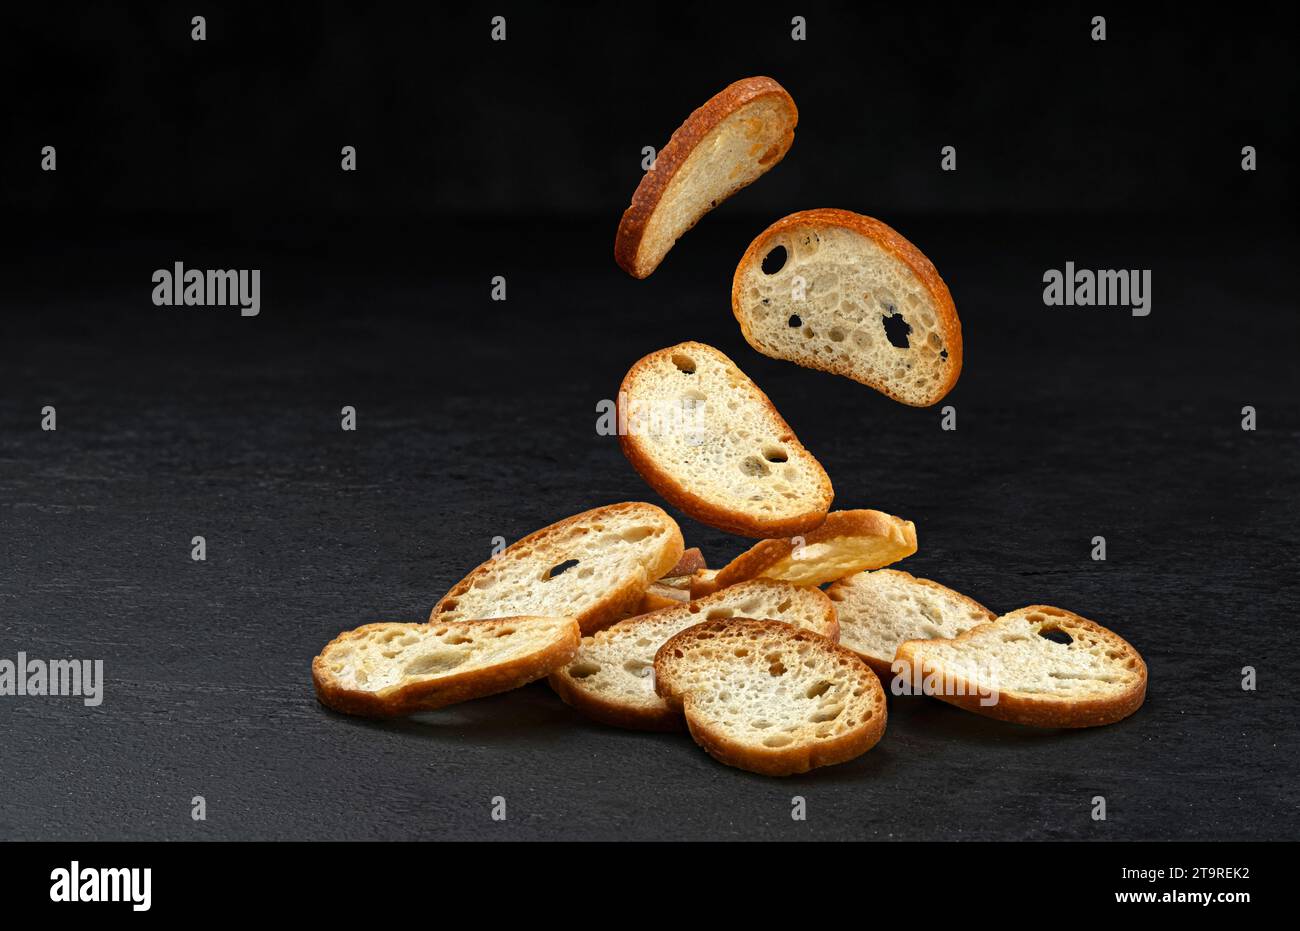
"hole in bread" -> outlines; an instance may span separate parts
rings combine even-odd
[[[764,658],[769,664],[769,674],[774,677],[778,677],[785,674],[786,668],[782,662],[781,654],[773,653]]]
[[[908,348],[910,344],[908,335],[912,328],[900,314],[895,313],[893,305],[889,305],[889,313],[882,316],[882,321],[888,341],[897,348]]]
[[[683,401],[691,405],[700,403],[707,400],[706,396],[703,392],[693,389],[689,389],[681,395]]]
[[[599,664],[589,661],[581,661],[575,663],[569,667],[568,671],[571,677],[578,679],[586,678],[599,672],[601,668]]]
[[[829,338],[834,342],[841,342],[845,339],[846,333],[842,328],[834,327],[829,332]]]
[[[705,618],[706,620],[723,619],[728,619],[732,617],[734,612],[729,608],[714,608],[707,613]]]
[[[946,349],[945,349],[940,352],[941,359],[946,360],[948,359],[948,353]]]
[[[624,541],[633,543],[641,541],[654,533],[654,528],[641,526],[630,528],[621,532],[620,536]]]
[[[579,561],[575,559],[570,559],[556,565],[549,569],[543,579],[545,581],[552,579],[562,574],[577,565]]]
[[[794,738],[787,734],[773,734],[763,740],[763,745],[770,748],[778,748],[786,746],[792,743]]]
[[[672,354],[672,362],[678,370],[685,374],[694,374],[696,371],[696,363],[692,358],[684,354],[678,353]]]
[[[770,474],[770,469],[762,460],[755,456],[748,456],[740,464],[741,471],[746,475],[753,477],[765,476]]]
[[[809,719],[811,723],[822,723],[832,721],[842,713],[843,707],[839,705],[833,705],[817,710]]]
[[[507,627],[502,629],[495,634],[495,637],[499,638],[509,636],[515,634],[515,629]]]
[[[749,651],[743,648],[739,648],[734,651],[734,656],[738,658],[744,658],[749,655]]]
[[[785,463],[788,459],[788,455],[785,449],[776,445],[769,444],[763,448],[763,456],[768,462],[777,463]]]
[[[802,319],[796,314],[789,316],[788,323],[788,327],[793,328],[798,328],[802,326]]]
[[[414,676],[444,673],[463,663],[468,657],[469,653],[462,651],[438,651],[424,654],[413,659],[404,669],[404,676]]]
[[[787,249],[783,246],[775,246],[763,259],[761,267],[765,275],[773,275],[780,271],[786,263],[787,259]]]
[[[1041,630],[1037,634],[1044,639],[1067,646],[1073,643],[1073,639],[1067,632],[1057,629]]]
[[[804,326],[802,331],[802,335],[806,338],[812,338],[815,334],[812,328],[808,326]]]
[[[833,683],[823,680],[809,687],[805,694],[806,697],[810,699],[818,697],[828,691],[831,687]]]
[[[623,668],[629,673],[638,678],[647,678],[653,674],[653,663],[638,659],[631,659],[624,663]]]

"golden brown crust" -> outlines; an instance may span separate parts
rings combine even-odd
[[[1000,691],[996,705],[982,705],[976,684],[953,677],[953,690],[968,694],[937,694],[933,697],[977,714],[1008,722],[1046,728],[1081,728],[1114,723],[1134,713],[1144,703],[1148,679],[1147,667],[1139,652],[1119,635],[1096,623],[1071,612],[1051,606],[1033,605],[1012,613],[1042,612],[1049,620],[1041,626],[1043,630],[1088,631],[1106,641],[1136,664],[1138,680],[1122,694],[1111,698],[1080,700],[1023,695]],[[899,645],[895,661],[910,669],[915,662],[915,647],[931,642],[926,640],[911,640]],[[990,625],[981,625],[951,640],[957,642],[971,639]],[[938,667],[922,659],[920,673],[922,679]]]
[[[342,713],[370,717],[394,717],[436,709],[467,700],[507,691],[544,677],[569,663],[577,652],[582,637],[576,622],[563,628],[563,636],[543,650],[498,665],[373,692],[344,688],[328,668],[327,653],[336,645],[363,638],[374,628],[390,626],[383,623],[366,625],[340,634],[313,659],[312,676],[318,700],[324,705]],[[525,619],[518,617],[458,622],[456,626],[473,627],[487,631]]]
[[[917,546],[915,528],[912,523],[875,510],[858,509],[830,512],[819,526],[801,535],[804,547],[838,538],[859,536],[870,537],[895,538],[898,544],[898,559],[915,552]],[[763,573],[778,563],[789,558],[794,551],[796,541],[788,539],[768,539],[761,541],[720,569],[710,584],[720,589],[748,579],[761,577]]]
[[[789,133],[759,160],[769,169],[781,161],[792,143],[798,114],[794,101],[781,85],[769,77],[757,76],[739,80],[725,88],[692,113],[672,135],[669,141],[657,155],[653,168],[644,174],[618,227],[615,244],[615,258],[618,265],[635,278],[643,279],[653,272],[656,266],[646,268],[637,263],[637,255],[648,224],[675,175],[702,140],[720,124],[739,109],[765,97],[781,100],[789,108]]]
[[[687,644],[702,632],[724,632],[734,627],[760,625],[765,629],[785,629],[795,640],[813,639],[860,665],[865,665],[854,653],[814,633],[780,621],[737,618],[705,622],[680,632],[662,645],[655,656],[656,691],[669,706],[680,710],[685,717],[689,733],[703,749],[720,762],[764,775],[783,776],[804,773],[815,768],[846,762],[870,750],[883,736],[887,719],[887,705],[878,678],[867,676],[877,691],[874,703],[879,710],[865,726],[830,740],[820,740],[814,743],[799,743],[783,748],[764,748],[760,750],[732,739],[725,733],[709,727],[692,714],[691,696],[676,693],[664,679],[662,659],[683,644]]]
[[[995,621],[997,614],[968,596],[928,579],[917,577],[903,570],[891,569],[869,571],[883,571],[906,577],[910,582],[928,587],[964,602],[978,613],[984,615],[987,622]],[[893,656],[888,659],[856,650],[847,644],[842,645],[854,652],[876,672],[883,682],[887,682],[893,675],[892,668]],[[837,593],[843,589],[852,586],[854,575],[832,582],[825,591],[834,603],[838,601]]]
[[[960,321],[948,288],[930,260],[906,238],[883,222],[867,216],[836,208],[818,208],[794,213],[775,222],[755,238],[743,255],[734,274],[731,298],[733,313],[740,325],[745,339],[755,350],[775,358],[781,358],[763,349],[754,338],[742,309],[742,279],[745,271],[756,263],[760,264],[768,251],[767,244],[773,236],[798,228],[832,226],[846,228],[872,240],[908,267],[922,283],[933,299],[943,328],[949,363],[947,380],[937,388],[925,404],[916,404],[903,398],[887,384],[863,381],[849,368],[829,360],[819,364],[820,369],[844,376],[868,385],[895,400],[910,406],[931,406],[948,394],[960,376],[963,357],[963,345]]]
[[[690,596],[692,600],[705,597],[719,590],[716,579],[719,570],[702,569],[690,576]]]
[[[752,515],[731,511],[693,492],[669,473],[660,469],[643,449],[639,438],[630,432],[619,432],[619,442],[624,455],[642,478],[669,503],[698,521],[733,534],[754,538],[792,536],[811,531],[824,521],[834,495],[833,485],[820,462],[803,445],[761,388],[736,367],[758,395],[758,402],[765,407],[778,426],[780,443],[796,448],[808,457],[820,472],[821,502],[816,510],[790,518],[761,520]],[[646,355],[631,367],[621,383],[618,395],[618,424],[626,423],[629,416],[624,404],[633,394],[630,389],[642,372],[663,356],[678,352],[695,350],[720,355],[730,362],[729,358],[713,347],[693,341],[687,341]]]
[[[676,524],[666,512],[654,505],[643,502],[624,502],[592,509],[564,519],[532,533],[513,544],[510,550],[533,545],[577,522],[600,519],[603,515],[616,516],[631,509],[650,508],[669,525],[672,535],[658,562],[648,567],[645,580],[630,579],[608,593],[603,600],[574,615],[584,633],[591,633],[628,616],[635,611],[650,583],[661,577],[677,563],[684,549],[684,541]],[[489,570],[496,560],[489,558],[470,572],[436,603],[430,614],[430,623],[438,622],[440,614],[453,609],[457,599],[472,587],[481,574]]]
[[[677,578],[689,576],[700,570],[707,568],[706,561],[699,547],[692,547],[685,550],[678,562],[667,574],[665,578]]]

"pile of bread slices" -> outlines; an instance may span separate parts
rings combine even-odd
[[[619,391],[619,441],[630,463],[666,502],[703,523],[759,541],[719,569],[709,569],[666,511],[650,503],[626,502],[596,508],[539,529],[477,567],[437,602],[427,623],[372,623],[338,636],[312,662],[319,701],[343,713],[387,717],[431,710],[542,679],[573,708],[610,726],[655,730],[687,729],[700,746],[723,763],[770,775],[793,774],[855,758],[880,741],[888,718],[885,694],[924,694],[999,720],[1051,728],[1110,724],[1134,712],[1144,701],[1148,671],[1138,651],[1108,629],[1060,608],[1032,605],[1000,616],[957,591],[888,567],[918,550],[913,522],[872,510],[833,510],[830,478],[757,385],[720,350],[689,341],[653,353],[632,365]],[[780,220],[751,243],[735,274],[731,303],[747,340],[763,353],[851,377],[909,405],[932,405],[955,385],[961,364],[961,328],[947,288],[926,257],[880,221],[843,211],[814,209]],[[797,112],[788,94],[771,78],[749,78],[728,87],[690,115],[646,174],[619,226],[615,260],[635,277],[649,276],[679,237],[710,209],[779,162],[791,145]]]

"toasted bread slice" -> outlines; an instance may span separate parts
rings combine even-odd
[[[1073,728],[1115,723],[1133,713],[1145,701],[1147,668],[1138,651],[1112,631],[1063,609],[1038,604],[1007,614],[951,639],[908,640],[899,645],[893,670],[907,681],[948,703],[999,720],[1042,727]]]
[[[513,617],[451,624],[374,623],[340,634],[312,661],[313,680],[320,703],[344,713],[374,717],[391,717],[440,708],[451,704],[512,689],[543,677],[571,660],[580,642],[579,626],[573,618]]]
[[[664,730],[681,728],[681,712],[670,708],[655,692],[653,669],[656,649],[677,632],[702,621],[754,613],[807,629],[833,641],[838,634],[834,607],[823,592],[768,580],[755,580],[688,604],[625,620],[584,640],[572,662],[549,676],[550,684],[565,702],[601,722],[629,728]]]
[[[891,666],[899,644],[912,639],[953,638],[979,625],[994,621],[997,615],[972,599],[927,579],[917,578],[906,572],[892,569],[881,569],[874,571],[864,571],[833,582],[826,592],[836,604],[841,630],[840,643],[860,655],[883,679],[891,676]]]
[[[673,567],[681,557],[684,545],[678,525],[660,508],[643,502],[626,502],[586,511],[534,532],[474,569],[433,607],[430,623],[458,622],[471,619],[526,615],[574,617],[586,634],[628,615],[636,608],[649,585]]]
[[[677,240],[708,212],[781,161],[792,143],[799,114],[791,97],[774,79],[754,76],[733,83],[702,105],[676,130],[638,186],[617,230],[614,254],[619,267],[641,280],[654,271]]]
[[[883,567],[913,554],[917,549],[915,525],[911,522],[875,510],[844,510],[830,513],[820,527],[793,538],[763,540],[734,559],[709,581],[701,577],[691,590],[705,593],[709,587],[719,590],[751,578],[774,578],[806,586],[817,586],[863,570]]]
[[[877,220],[844,210],[820,209],[796,213],[776,222],[755,239],[743,256],[733,278],[732,307],[746,340],[761,353],[808,367],[850,377],[910,406],[930,406],[944,397],[957,382],[962,366],[962,339],[959,319],[949,291],[930,261],[899,233]]]
[[[620,445],[632,465],[655,490],[676,507],[705,524],[749,537],[787,536],[811,530],[822,523],[834,495],[831,483],[820,463],[806,450],[763,392],[723,353],[702,343],[686,342],[649,354],[633,365],[623,381],[619,396]]]
[[[691,736],[711,755],[726,764],[769,775],[788,775],[853,759],[876,744],[884,732],[887,712],[884,694],[876,675],[852,652],[816,634],[777,621],[736,619],[710,621],[688,628],[673,636],[658,651],[655,658],[656,690],[669,706],[683,711]]]

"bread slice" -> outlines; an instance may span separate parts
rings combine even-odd
[[[621,268],[640,280],[653,272],[678,239],[712,209],[781,161],[791,145],[799,114],[791,97],[777,82],[767,77],[750,77],[731,84],[691,114],[673,134],[639,184],[618,226],[614,257]]]
[[[980,625],[952,639],[907,640],[898,647],[894,668],[905,681],[944,701],[995,719],[1040,727],[1073,728],[1109,724],[1131,715],[1144,702],[1148,670],[1138,651],[1118,635],[1089,620],[1057,607],[1035,605],[1001,616],[991,623]]]
[[[625,617],[636,608],[649,585],[673,567],[681,557],[684,545],[678,525],[660,508],[643,502],[627,502],[592,509],[534,532],[474,569],[436,604],[431,613],[430,623],[458,622],[471,619],[527,615],[575,617],[585,634]]]
[[[702,576],[692,585],[692,592],[706,593],[710,589],[719,590],[751,578],[774,578],[805,586],[817,586],[863,570],[883,567],[913,554],[918,549],[914,523],[874,510],[844,510],[830,513],[820,527],[793,538],[764,540],[734,559],[710,580]]]
[[[962,367],[962,340],[959,320],[949,291],[930,261],[899,233],[877,220],[844,210],[820,209],[796,213],[776,222],[756,238],[742,257],[733,278],[732,307],[747,342],[766,355],[849,377],[910,406],[929,406],[943,398],[956,383]]]
[[[979,625],[994,621],[997,615],[972,599],[927,579],[916,578],[907,572],[891,569],[861,572],[835,581],[826,591],[836,604],[841,630],[841,644],[859,654],[883,679],[891,676],[891,666],[900,642],[916,639],[953,638]]]
[[[806,532],[822,524],[833,497],[833,487],[823,467],[803,446],[763,392],[725,355],[707,344],[686,342],[650,354],[634,364],[623,380],[619,396],[620,442],[625,456],[648,483],[669,502],[697,520],[732,533],[753,537],[786,536]]]
[[[835,609],[824,592],[769,580],[754,580],[687,604],[626,620],[583,640],[574,661],[549,676],[550,684],[566,703],[602,722],[628,728],[665,730],[681,728],[682,717],[656,694],[653,672],[655,652],[668,638],[686,628],[706,620],[754,615],[780,620],[811,631],[833,641],[838,634]]]
[[[313,680],[320,703],[344,713],[374,717],[390,717],[439,708],[451,704],[512,689],[542,677],[572,660],[581,639],[578,624],[573,618],[537,617],[515,617],[450,624],[374,623],[340,634],[312,661]]]
[[[788,775],[853,759],[873,747],[884,733],[887,712],[884,694],[877,677],[854,653],[818,635],[777,621],[736,619],[709,621],[683,630],[660,647],[655,658],[656,689],[669,706],[682,709],[691,735],[708,753],[724,763],[767,775]]]

